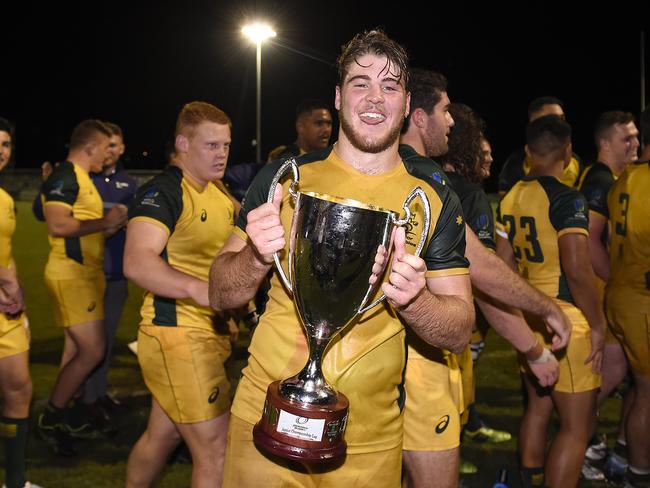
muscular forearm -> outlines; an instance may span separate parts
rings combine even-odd
[[[69,218],[63,219],[46,219],[50,235],[54,237],[78,237],[99,232],[104,232],[108,227],[104,219],[98,219],[81,221],[71,216]]]
[[[0,287],[4,287],[3,288],[17,284],[17,279],[14,265],[10,262],[9,267],[0,266]]]
[[[216,257],[210,271],[210,282],[209,291],[210,303],[213,308],[222,310],[236,308],[245,305],[253,298],[264,278],[271,268],[272,264],[264,264],[259,261],[250,245],[246,245],[239,252],[226,252]]]
[[[589,250],[585,236],[578,234],[567,234],[560,237],[558,241],[560,253],[560,259],[566,278],[568,287],[576,305],[584,314],[592,329],[604,332],[606,325],[603,309],[596,284],[596,279],[590,259]]]
[[[0,266],[0,286],[2,298],[0,300],[4,312],[17,313],[24,307],[23,296],[23,291],[17,277],[17,273],[15,263],[11,260],[8,267],[4,267]]]
[[[425,342],[433,345],[459,354],[469,344],[472,328],[475,321],[474,304],[460,297],[449,295],[434,295],[425,288],[412,303],[397,311],[403,319]]]
[[[174,299],[182,299],[195,298],[201,286],[205,288],[205,295],[200,302],[207,305],[207,284],[201,280],[173,268],[157,255],[142,255],[145,253],[138,253],[134,255],[125,254],[124,263],[124,273],[126,277],[142,288],[156,295]]]
[[[609,278],[609,258],[606,246],[603,242],[603,236],[607,237],[609,233],[607,219],[601,214],[590,209],[589,213],[588,236],[589,256],[594,271],[597,276],[604,281],[607,282]]]
[[[487,296],[479,292],[475,293],[475,299],[482,312],[491,326],[518,351],[523,353],[528,352],[536,340],[535,335],[526,323],[520,311],[494,302]]]
[[[13,296],[18,293],[20,289],[20,285],[18,281],[16,266],[14,261],[10,258],[9,266],[7,267],[0,266],[0,285],[9,296]]]
[[[535,315],[547,316],[554,307],[551,299],[539,291],[513,271],[500,257],[489,251],[472,234],[472,239],[468,235],[466,254],[470,262],[470,276],[472,285],[480,291],[507,305]]]
[[[607,282],[609,278],[609,257],[607,251],[598,237],[590,235],[589,240],[589,249],[592,266],[595,273],[599,278],[605,282]]]
[[[568,287],[576,305],[583,313],[589,324],[592,329],[597,329],[604,332],[606,327],[606,320],[604,314],[603,309],[596,286],[595,277],[591,269],[586,268],[576,273],[566,272]]]

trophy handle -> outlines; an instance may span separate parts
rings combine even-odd
[[[283,163],[274,176],[270,185],[267,199],[267,203],[272,203],[276,188],[279,182],[291,168],[293,175],[293,180],[289,188],[289,193],[295,202],[298,196],[297,188],[299,181],[299,173],[298,166],[296,163],[295,158],[290,158]],[[275,252],[273,256],[276,268],[286,288],[293,294],[293,288],[290,277],[288,278],[281,265],[279,252]]]
[[[421,253],[427,238],[430,226],[430,204],[425,192],[418,186],[411,191],[403,204],[403,209],[405,212],[405,217],[402,219],[396,218],[393,214],[391,217],[394,225],[399,226],[403,226],[407,224],[411,217],[411,213],[409,206],[416,197],[420,198],[423,204],[424,214],[424,221],[421,236],[415,251],[414,255],[419,256]],[[382,294],[379,298],[369,305],[360,309],[358,313],[359,315],[373,308],[386,299],[385,294]]]
[[[415,251],[414,255],[420,256],[427,238],[430,226],[430,204],[427,196],[423,189],[418,186],[412,190],[406,199],[403,205],[403,208],[406,214],[404,219],[394,219],[394,224],[398,226],[404,226],[409,222],[411,215],[409,207],[411,203],[416,197],[420,198],[423,204],[424,214],[424,221],[421,236]]]

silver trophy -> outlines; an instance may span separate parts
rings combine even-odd
[[[262,418],[254,428],[254,439],[258,445],[275,454],[285,458],[307,462],[319,462],[344,455],[346,446],[343,436],[347,419],[348,401],[344,394],[338,393],[325,380],[321,366],[324,353],[332,339],[360,315],[373,308],[385,299],[384,294],[368,305],[381,281],[370,286],[369,282],[379,246],[389,249],[393,229],[397,226],[405,226],[411,218],[410,204],[417,196],[422,200],[424,215],[422,233],[414,254],[420,254],[427,238],[430,222],[430,205],[425,193],[419,186],[412,190],[402,205],[406,216],[401,219],[394,212],[353,200],[315,193],[296,191],[299,184],[299,169],[293,158],[283,164],[274,176],[269,191],[268,202],[272,202],[277,184],[290,169],[294,176],[288,192],[296,203],[289,237],[288,278],[281,265],[279,253],[273,254],[276,267],[284,285],[293,296],[308,340],[309,356],[307,364],[297,375],[282,381],[276,381],[269,386]]]

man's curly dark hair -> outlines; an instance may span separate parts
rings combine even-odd
[[[367,54],[386,57],[386,65],[384,69],[389,73],[395,75],[400,83],[407,87],[409,79],[408,54],[404,48],[398,43],[390,38],[380,29],[376,29],[369,31],[365,31],[356,35],[355,37],[342,47],[342,51],[337,60],[337,67],[339,79],[338,84],[342,86],[347,75],[349,66],[353,63],[358,63],[358,59]]]
[[[468,106],[460,103],[451,103],[449,111],[453,118],[455,123],[450,132],[448,143],[448,153],[442,158],[445,163],[452,165],[457,173],[473,183],[480,183],[482,180],[480,168],[481,140],[484,136],[485,121]]]

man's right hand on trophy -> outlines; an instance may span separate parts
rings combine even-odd
[[[374,285],[380,277],[384,270],[387,262],[388,254],[384,245],[380,245],[377,250],[371,276],[369,278],[369,284]]]
[[[394,243],[394,256],[388,282],[382,285],[382,290],[391,305],[396,308],[403,308],[410,304],[422,291],[426,286],[426,277],[425,279],[426,267],[425,262],[419,257],[407,252],[405,245],[406,240],[405,235],[405,231],[403,227],[398,227],[395,232]]]
[[[252,244],[252,248],[259,263],[268,267],[273,263],[273,257],[274,253],[282,250],[285,246],[284,228],[280,218],[280,210],[283,194],[282,186],[278,184],[276,187],[272,203],[266,203],[256,208],[248,213],[247,220],[246,232],[250,239]]]

